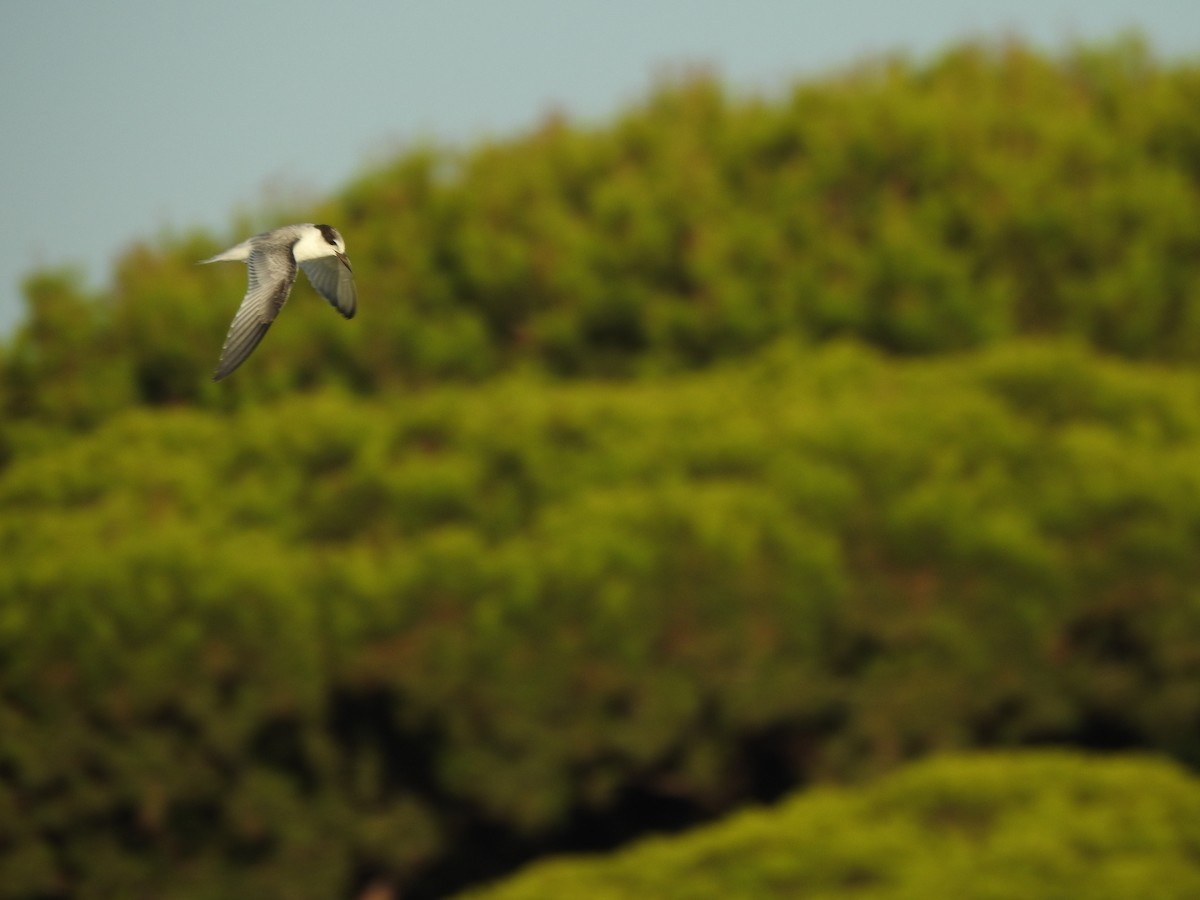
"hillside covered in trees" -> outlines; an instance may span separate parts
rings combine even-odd
[[[1200,64],[1161,61],[1134,39],[1049,57],[1015,44],[961,46],[928,61],[878,60],[758,98],[733,95],[708,76],[664,84],[614,121],[586,126],[555,118],[528,134],[462,150],[414,148],[313,208],[129,248],[104,293],[91,297],[65,272],[37,272],[27,282],[28,319],[0,352],[0,898],[331,898],[382,884],[406,897],[443,897],[548,853],[613,847],[652,829],[675,830],[796,789],[871,778],[927,754],[1042,746],[1155,753],[1200,767]],[[259,228],[304,219],[337,225],[356,267],[360,316],[344,323],[303,283],[255,355],[227,382],[209,380],[246,272],[195,263]],[[1195,831],[1169,805],[1146,820],[1161,853],[1197,881]],[[1044,763],[1087,785],[1120,803],[1143,769]],[[912,827],[882,836],[893,859],[931,866]],[[867,796],[918,820],[924,794],[880,786]],[[1024,777],[1019,755],[996,768],[997,798]],[[768,878],[747,874],[745,897],[770,896]],[[1136,851],[1105,832],[1096,855]],[[777,867],[770,852],[743,865]]]

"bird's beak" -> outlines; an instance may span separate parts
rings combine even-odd
[[[344,253],[338,252],[337,251],[336,256],[341,263],[352,273],[353,271],[350,263],[347,257]]]

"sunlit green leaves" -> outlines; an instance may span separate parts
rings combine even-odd
[[[856,790],[820,790],[801,795],[775,809],[747,813],[713,827],[679,837],[654,839],[604,858],[576,858],[540,864],[502,884],[463,895],[482,900],[533,900],[548,896],[604,898],[651,896],[668,900],[705,900],[709,898],[836,898],[864,894],[880,900],[950,895],[975,900],[1080,896],[1106,898],[1145,895],[1182,900],[1200,889],[1195,855],[1200,846],[1200,792],[1193,778],[1154,760],[1090,760],[1065,754],[936,760]]]
[[[767,97],[736,96],[703,72],[667,80],[613,122],[589,127],[555,117],[527,134],[464,149],[419,146],[365,174],[308,216],[339,223],[350,245],[363,304],[355,322],[338,322],[301,279],[286,310],[244,373],[217,387],[207,380],[245,280],[238,265],[196,267],[195,261],[246,234],[168,236],[130,249],[118,264],[112,289],[92,299],[68,277],[45,272],[28,282],[29,319],[5,353],[2,401],[8,414],[86,428],[127,404],[225,407],[333,384],[358,394],[389,393],[416,382],[481,378],[531,365],[561,376],[614,376],[697,368],[744,356],[785,335],[807,342],[850,336],[903,355],[959,351],[1022,335],[1068,335],[1106,351],[1138,359],[1188,360],[1200,349],[1200,326],[1193,299],[1200,287],[1200,141],[1193,116],[1200,93],[1195,65],[1160,62],[1134,39],[1047,57],[1013,42],[960,46],[924,64],[886,58]]]

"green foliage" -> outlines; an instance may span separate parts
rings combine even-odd
[[[1063,898],[1190,898],[1200,889],[1200,784],[1173,767],[1152,759],[1093,760],[1078,755],[1041,755],[935,759],[859,789],[822,789],[799,795],[774,810],[754,811],[680,838],[657,838],[602,859],[566,859],[539,864],[508,881],[465,895],[480,900],[515,900],[566,897],[600,900],[647,897],[671,900],[868,897],[877,900],[925,897],[952,897],[976,900]]]
[[[806,354],[783,342],[746,364],[698,376],[557,384],[529,375],[364,400],[335,390],[226,413],[185,410],[124,413],[83,437],[19,455],[0,475],[0,689],[0,863],[21,873],[0,896],[118,895],[330,897],[364,865],[409,879],[452,852],[475,822],[537,837],[583,811],[608,809],[631,785],[719,810],[745,792],[753,747],[763,747],[789,780],[874,772],[930,751],[1048,741],[1146,746],[1199,763],[1200,645],[1200,378],[1115,363],[1066,345],[1016,345],[972,357],[900,364],[850,344]]]
[[[328,202],[299,216],[336,222],[348,238],[364,303],[355,323],[338,323],[304,284],[245,375],[217,389],[206,382],[245,280],[239,266],[197,267],[194,261],[245,235],[169,237],[125,254],[108,295],[93,300],[64,285],[55,289],[73,309],[70,323],[48,328],[45,276],[29,286],[30,319],[6,361],[18,392],[5,401],[6,413],[85,425],[129,403],[223,405],[277,397],[322,383],[370,394],[432,379],[480,379],[520,364],[560,375],[626,375],[696,368],[744,355],[786,335],[806,343],[848,336],[894,353],[926,354],[975,348],[1014,336],[1071,336],[1105,351],[1137,359],[1190,360],[1200,349],[1195,297],[1200,288],[1200,69],[1193,63],[1160,64],[1134,37],[1050,59],[1017,44],[961,46],[923,64],[888,59],[794,86],[768,99],[732,96],[703,75],[664,84],[610,125],[588,128],[553,118],[530,134],[461,151],[420,147],[365,175]]]
[[[534,848],[565,825],[645,795],[716,813],[762,791],[759,762],[787,784],[870,774],[933,751],[1057,742],[1097,748],[1147,747],[1200,766],[1200,378],[1183,367],[1199,347],[1194,298],[1200,286],[1200,78],[1193,64],[1160,65],[1135,40],[1047,59],[1019,46],[960,47],[925,65],[885,61],[795,87],[773,100],[733,98],[705,77],[666,85],[605,128],[551,121],[527,136],[458,153],[422,147],[363,177],[310,215],[347,233],[364,303],[354,323],[339,322],[304,286],[243,374],[215,386],[208,377],[246,275],[238,266],[195,266],[224,243],[197,234],[130,249],[104,296],[88,297],[70,272],[42,272],[28,281],[29,317],[0,358],[0,897],[331,897],[376,872],[406,889],[437,868],[475,859],[481,841]]]

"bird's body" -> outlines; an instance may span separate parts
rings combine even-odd
[[[219,381],[231,373],[246,359],[261,340],[286,301],[296,278],[297,266],[303,270],[315,289],[347,319],[354,317],[356,306],[356,292],[352,272],[341,235],[329,225],[305,224],[284,226],[252,237],[202,262],[243,261],[247,264],[248,280],[247,291],[230,327],[213,380]]]

